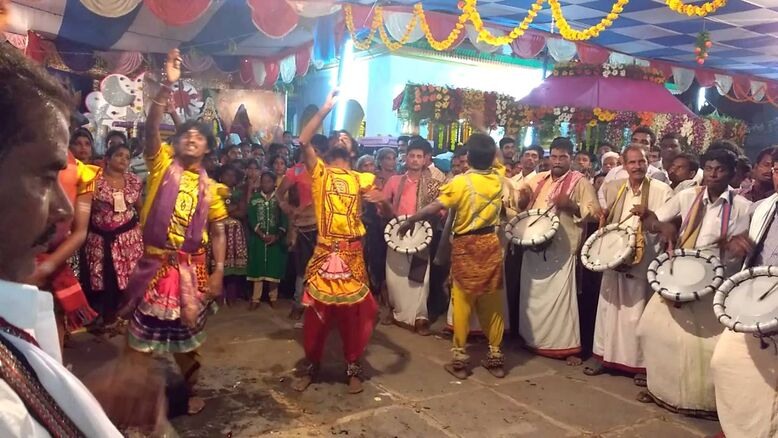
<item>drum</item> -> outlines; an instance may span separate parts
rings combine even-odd
[[[414,228],[401,238],[398,233],[399,226],[408,217],[404,215],[390,220],[384,230],[384,237],[389,248],[394,251],[405,254],[414,254],[427,248],[432,241],[433,231],[430,223],[426,221],[422,221],[414,223]]]
[[[548,210],[532,209],[520,213],[509,221],[505,231],[505,235],[509,241],[519,246],[530,247],[536,247],[550,241],[556,233],[560,225],[560,221],[558,216]]]
[[[649,284],[653,291],[659,294],[665,299],[676,302],[687,302],[697,300],[715,292],[724,280],[724,267],[716,256],[697,250],[676,249],[672,254],[665,252],[656,257],[648,267],[647,276]]]
[[[778,333],[778,266],[758,266],[741,271],[725,280],[717,290],[713,300],[713,310],[719,322],[733,331],[744,333],[752,333],[766,336]]]
[[[621,228],[618,224],[610,224],[600,229],[586,240],[581,250],[581,260],[584,266],[588,269],[595,272],[601,272],[612,269],[616,269],[631,257],[634,251],[636,242],[636,232],[630,227]]]

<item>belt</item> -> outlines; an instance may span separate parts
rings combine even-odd
[[[186,260],[188,264],[197,263],[204,263],[206,260],[206,253],[203,251],[196,253],[186,253],[178,250],[164,249],[151,246],[147,246],[145,249],[145,255],[165,261],[172,266],[177,266],[181,260]]]
[[[480,228],[475,230],[469,231],[462,233],[456,234],[455,233],[454,238],[467,236],[470,235],[483,235],[490,234],[495,232],[495,226],[488,226],[486,227]]]
[[[297,226],[298,232],[303,233],[307,233],[316,232],[318,228],[316,224],[312,224],[314,225]]]
[[[330,242],[331,243],[318,242],[318,244],[327,249],[336,252],[346,250],[358,251],[362,249],[362,238],[358,238],[353,240],[338,240]]]

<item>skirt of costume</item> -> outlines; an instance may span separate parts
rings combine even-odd
[[[204,328],[210,306],[206,299],[206,292],[208,288],[208,276],[205,254],[191,257],[196,270],[197,292],[196,297],[200,303],[200,308],[194,325],[190,327],[184,324],[181,319],[181,290],[179,284],[179,272],[176,263],[166,259],[149,284],[144,296],[130,318],[128,342],[131,348],[140,352],[177,353],[184,353],[193,351],[200,347],[206,338]]]
[[[247,279],[251,281],[266,281],[278,283],[286,274],[286,268],[288,256],[286,243],[285,239],[280,239],[271,245],[267,245],[256,233],[250,233],[248,240],[248,263],[246,271]]]
[[[224,221],[226,240],[226,248],[224,266],[224,276],[245,276],[247,267],[248,255],[245,226],[241,221],[230,217]]]

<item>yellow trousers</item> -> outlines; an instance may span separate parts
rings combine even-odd
[[[469,359],[466,350],[467,339],[470,328],[470,321],[471,313],[475,311],[482,329],[489,342],[490,356],[502,356],[501,347],[504,331],[504,304],[500,291],[494,291],[478,296],[466,293],[458,286],[456,282],[452,282],[453,320],[454,329],[453,346],[454,359],[465,361]]]

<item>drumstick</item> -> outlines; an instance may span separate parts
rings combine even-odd
[[[778,282],[777,282],[769,289],[759,297],[757,301],[761,301],[763,300],[775,290],[778,288]]]
[[[544,212],[528,225],[528,228],[532,226],[542,217],[546,216],[549,211],[555,206],[553,204],[549,206]]]

